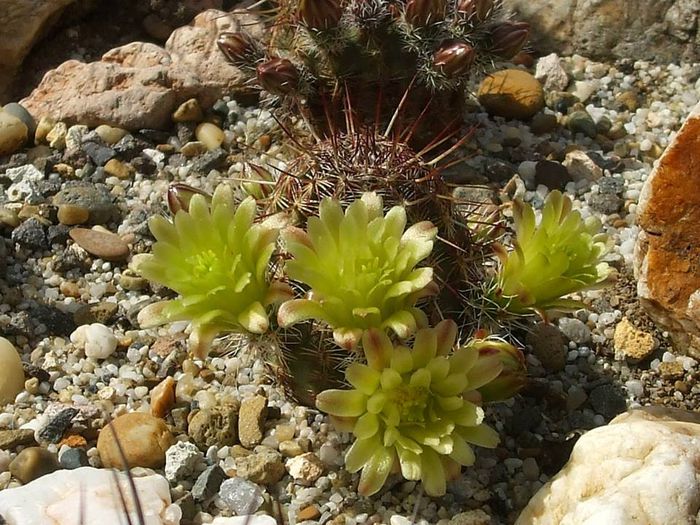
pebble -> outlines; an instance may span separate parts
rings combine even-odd
[[[191,98],[182,103],[175,111],[172,116],[172,120],[177,123],[190,122],[201,122],[204,117],[202,109],[197,99],[195,98]]]
[[[515,69],[508,69],[493,73],[485,78],[480,85],[477,96],[479,101],[486,110],[491,114],[513,119],[530,119],[544,107],[544,93],[541,85],[537,79],[526,71]]]
[[[13,450],[19,446],[33,445],[36,444],[35,437],[35,431],[32,429],[13,429],[11,430],[0,430],[0,449],[9,451]]]
[[[490,525],[492,522],[491,518],[487,513],[480,509],[476,509],[458,514],[453,517],[449,520],[448,525]]]
[[[130,252],[129,247],[118,235],[110,232],[91,229],[79,228],[75,228],[70,231],[69,235],[78,245],[89,253],[102,259],[109,261],[121,261],[127,258]]]
[[[207,500],[213,496],[218,492],[221,485],[227,477],[223,469],[218,465],[213,465],[206,468],[198,477],[192,489],[192,495],[195,501],[202,501]]]
[[[214,124],[205,122],[197,126],[195,131],[195,135],[198,141],[205,145],[208,151],[212,151],[220,148],[225,138],[223,130]]]
[[[113,420],[112,424],[103,428],[99,435],[97,443],[97,449],[104,466],[108,467],[123,468],[123,462],[116,443],[115,434],[119,440],[127,463],[131,467],[161,468],[165,463],[165,451],[174,443],[174,438],[163,420],[144,413],[135,412],[122,415]]]
[[[21,120],[8,112],[0,110],[0,156],[9,155],[15,152],[24,145],[28,138],[28,128]]]
[[[310,520],[317,520],[321,515],[319,508],[315,505],[309,505],[304,507],[297,513],[296,518],[297,522],[300,522]]]
[[[298,456],[304,453],[304,451],[297,441],[290,440],[279,442],[278,447],[279,452],[284,456],[289,458]]]
[[[579,319],[562,317],[559,321],[559,327],[562,333],[570,340],[578,344],[584,344],[591,341],[591,332],[588,326]]]
[[[104,224],[118,216],[118,209],[115,205],[112,197],[104,184],[94,184],[81,181],[71,181],[62,188],[52,199],[53,204],[57,206],[66,205],[76,206],[88,210],[90,215],[89,222],[93,224]]]
[[[267,485],[276,483],[283,477],[286,471],[284,465],[281,460],[281,456],[278,452],[268,449],[266,450],[261,450],[253,454],[237,458],[235,462],[236,475],[262,485]]]
[[[72,420],[78,415],[79,410],[73,407],[69,407],[62,410],[51,419],[48,424],[37,432],[37,435],[40,440],[51,443],[58,443],[62,438],[64,434],[72,425]]]
[[[625,398],[620,388],[615,385],[606,384],[596,387],[590,392],[589,399],[591,405],[596,412],[607,418],[612,418],[625,411],[627,407]]]
[[[658,366],[659,374],[661,378],[667,380],[672,380],[681,379],[685,376],[685,371],[682,363],[677,361],[671,362],[663,362]]]
[[[186,478],[193,473],[198,463],[203,462],[203,455],[196,445],[188,442],[178,442],[171,446],[165,453],[165,464],[164,471],[166,479],[173,483]]]
[[[95,142],[87,141],[89,142],[83,142],[80,148],[86,153],[96,166],[103,166],[116,155],[116,151],[111,148]],[[68,144],[68,136],[67,138],[67,146]]]
[[[113,176],[121,180],[129,180],[133,177],[135,173],[135,169],[129,164],[115,158],[108,161],[104,166],[104,172],[108,175]]]
[[[573,133],[581,133],[590,138],[595,138],[597,135],[597,128],[595,123],[589,114],[585,111],[573,111],[568,117],[566,123],[568,129]]]
[[[534,354],[545,368],[550,371],[559,371],[563,369],[566,364],[566,345],[561,332],[557,327],[551,324],[539,323],[528,333],[526,340],[527,344],[531,345]]]
[[[41,251],[49,248],[48,238],[46,232],[45,225],[39,219],[31,218],[22,223],[12,231],[11,237],[13,242],[18,244],[25,248],[37,250]]]
[[[65,149],[66,143],[66,137],[68,130],[67,125],[63,122],[56,122],[46,136],[46,140],[51,148],[59,150]]]
[[[68,448],[59,455],[59,462],[62,468],[69,470],[77,469],[77,468],[89,466],[89,459],[85,450],[81,448]]]
[[[238,411],[236,406],[222,406],[199,410],[190,420],[188,428],[188,434],[199,448],[204,451],[213,445],[220,446],[230,446],[236,444],[238,437]]]
[[[556,115],[540,112],[531,119],[530,126],[531,131],[537,135],[540,135],[554,131],[558,125],[558,120]]]
[[[247,448],[252,448],[261,443],[264,435],[264,426],[267,415],[267,399],[263,396],[253,396],[242,401],[240,407],[238,418],[238,435],[241,445]]]
[[[84,349],[86,356],[95,359],[107,359],[115,352],[118,345],[118,340],[110,328],[100,323],[92,323],[92,324],[79,326],[70,336],[71,342]]]
[[[94,131],[102,140],[106,145],[111,146],[116,144],[124,137],[128,134],[128,131],[124,129],[107,125],[99,125]]]
[[[632,324],[627,317],[623,317],[621,321],[616,325],[613,338],[613,343],[615,352],[620,354],[621,357],[625,357],[635,361],[643,360],[652,355],[656,347],[652,334],[639,329]]]
[[[9,465],[9,472],[24,485],[42,476],[58,470],[60,466],[55,454],[41,447],[29,447],[22,450]]]
[[[219,491],[219,496],[229,509],[238,515],[253,514],[261,507],[264,502],[263,491],[258,485],[247,480],[236,477],[225,480],[221,485]]]
[[[21,121],[27,127],[27,137],[32,140],[35,135],[36,129],[36,122],[30,113],[21,105],[15,102],[10,102],[3,107],[1,111],[13,116]]]
[[[536,163],[535,168],[535,174],[534,181],[536,185],[543,185],[551,190],[558,189],[563,189],[571,180],[567,169],[561,163],[547,160],[541,160]]]
[[[25,377],[21,359],[19,354],[13,344],[7,339],[0,337],[0,403],[4,404],[13,401],[18,394],[24,390],[24,385]]]
[[[295,482],[305,485],[312,485],[324,472],[324,464],[318,456],[312,452],[308,452],[298,456],[288,459],[286,463],[286,468],[290,475],[294,478]]]
[[[175,380],[170,376],[168,376],[155,387],[151,391],[151,414],[156,417],[164,418],[169,414],[171,409],[175,404]]]
[[[66,225],[71,226],[86,223],[90,216],[90,211],[84,207],[69,204],[65,204],[58,207],[57,217],[60,223]]]
[[[567,153],[565,159],[562,163],[567,169],[570,176],[574,182],[585,181],[595,181],[599,179],[603,176],[603,171],[585,152],[578,150],[574,150]]]

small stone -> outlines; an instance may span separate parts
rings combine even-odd
[[[71,448],[83,448],[87,447],[87,440],[83,436],[75,434],[70,434],[62,439],[59,443],[59,447],[64,445]]]
[[[554,131],[558,125],[558,120],[556,115],[539,112],[532,119],[530,126],[531,131],[537,135],[540,135]]]
[[[165,476],[170,482],[175,483],[192,475],[196,467],[204,458],[202,453],[194,444],[187,442],[178,442],[171,446],[165,453],[165,465],[164,470]]]
[[[57,122],[47,134],[46,139],[50,147],[54,149],[61,150],[65,149],[66,143],[66,137],[68,129],[67,125],[62,122]]]
[[[0,404],[5,404],[14,401],[15,397],[24,389],[24,383],[25,377],[21,359],[14,345],[4,338],[0,336]]]
[[[186,157],[190,158],[198,156],[203,154],[207,151],[207,147],[201,142],[197,141],[191,141],[184,144],[180,149],[180,153]]]
[[[197,140],[206,146],[207,150],[212,151],[218,149],[224,141],[225,136],[223,130],[214,124],[205,122],[196,127],[195,134]]]
[[[47,136],[57,122],[49,117],[44,116],[40,118],[40,119],[37,125],[34,137],[35,144],[41,144],[47,142]]]
[[[252,448],[257,445],[262,441],[264,433],[264,425],[267,415],[267,399],[263,396],[255,396],[245,399],[241,403],[238,419],[238,428],[239,440],[242,445],[247,448]]]
[[[32,445],[36,444],[35,437],[35,431],[32,429],[15,429],[13,430],[0,430],[0,449],[3,450],[11,451],[20,446]]]
[[[28,138],[28,128],[21,120],[5,111],[0,110],[0,156],[9,155],[17,151],[24,145]]]
[[[31,395],[35,395],[39,394],[39,388],[40,382],[38,378],[34,377],[26,380],[24,386],[25,390]]]
[[[281,460],[281,455],[273,450],[265,450],[242,457],[237,458],[235,462],[236,475],[262,485],[266,485],[273,484],[281,480],[286,471],[284,465]]]
[[[120,307],[116,303],[105,301],[99,301],[101,302],[85,305],[74,312],[73,319],[77,326],[96,323],[107,324],[114,319]]]
[[[313,452],[309,452],[287,460],[286,464],[286,468],[290,475],[294,478],[295,482],[307,485],[313,484],[324,472],[324,466],[322,461]]]
[[[122,273],[119,279],[119,283],[122,288],[126,290],[133,291],[137,291],[144,290],[148,284],[148,280],[134,275],[129,274],[127,269],[127,272]]]
[[[481,509],[477,509],[457,514],[449,520],[448,525],[490,525],[492,522],[491,517]]]
[[[578,344],[583,344],[588,343],[591,339],[591,333],[589,328],[581,320],[573,318],[562,317],[559,321],[559,327],[562,333],[572,341]]]
[[[191,98],[180,105],[175,111],[172,116],[172,120],[177,123],[190,122],[201,122],[204,117],[202,109],[197,99]]]
[[[643,360],[648,357],[654,352],[656,345],[652,334],[638,329],[630,322],[628,318],[624,317],[616,326],[614,332],[613,341],[615,352],[620,354],[625,357],[637,361]]]
[[[264,499],[262,489],[257,485],[245,479],[236,477],[225,480],[221,485],[219,491],[219,496],[229,509],[233,511],[238,515],[248,515],[253,514],[264,504]]]
[[[89,141],[82,144],[82,150],[86,153],[96,166],[103,166],[117,154],[113,149],[97,143]]]
[[[12,475],[22,483],[26,484],[42,476],[58,470],[60,466],[57,460],[56,455],[41,447],[30,447],[22,450],[10,464],[9,469]]]
[[[222,468],[218,465],[213,465],[206,468],[198,477],[192,489],[192,495],[195,501],[203,501],[209,499],[217,493],[221,485],[226,478],[226,475]]]
[[[514,69],[509,69],[496,72],[486,77],[479,86],[478,97],[479,101],[489,113],[507,118],[524,119],[529,119],[544,107],[544,94],[541,84],[530,74],[525,71]]]
[[[16,210],[8,208],[4,206],[0,206],[0,223],[7,226],[11,228],[15,228],[21,223]]]
[[[102,184],[94,184],[82,181],[71,181],[60,191],[53,197],[53,204],[57,206],[67,204],[79,206],[90,211],[90,222],[94,224],[102,224],[106,223],[118,216],[118,209],[113,202],[113,199],[106,186]]]
[[[13,230],[11,235],[12,241],[25,248],[36,250],[45,250],[49,248],[48,240],[44,224],[36,218],[31,218],[21,223],[18,227]]]
[[[82,228],[75,228],[70,231],[70,236],[78,245],[89,253],[93,255],[108,261],[121,261],[127,258],[129,254],[129,246],[117,235],[111,232]]]
[[[571,180],[568,170],[561,164],[555,161],[541,160],[536,163],[535,170],[535,184],[545,186],[551,190],[559,189],[563,189]]]
[[[71,427],[73,419],[78,415],[79,411],[77,408],[69,407],[62,410],[50,420],[48,424],[37,433],[38,437],[43,441],[54,443],[58,443],[61,439],[66,431]]]
[[[542,323],[538,323],[527,336],[527,343],[532,346],[533,352],[546,370],[553,371],[562,371],[566,364],[567,355],[566,346],[562,333],[555,325]]]
[[[545,91],[549,91],[553,90],[560,91],[564,91],[570,82],[568,76],[562,65],[559,57],[556,53],[552,53],[539,59],[537,63],[534,77],[542,83]]]
[[[107,146],[112,146],[118,143],[122,138],[128,134],[127,130],[121,128],[104,125],[99,125],[94,131],[102,140]]]
[[[6,113],[13,116],[23,122],[27,128],[28,132],[28,138],[32,139],[35,135],[36,129],[36,122],[30,113],[21,105],[15,102],[12,102],[5,105],[2,109]]]
[[[585,152],[578,150],[568,152],[562,164],[566,167],[572,180],[576,182],[583,181],[596,181],[603,176],[603,171]]]
[[[199,156],[190,163],[190,172],[197,174],[207,174],[212,170],[222,168],[225,163],[227,155],[223,149],[218,148]]]
[[[685,371],[683,365],[680,361],[674,361],[672,362],[664,362],[660,363],[658,370],[660,375],[662,379],[669,380],[674,380],[681,379],[685,376]]]
[[[639,108],[640,104],[639,96],[637,92],[633,90],[627,90],[620,93],[615,97],[616,109],[621,110],[626,110],[630,112],[635,112]]]
[[[111,468],[123,468],[123,462],[116,443],[115,434],[118,438],[124,453],[126,461],[130,467],[161,468],[165,462],[165,452],[175,440],[163,420],[145,413],[135,412],[122,415],[113,420],[112,424],[103,428],[98,436],[97,448],[104,467]]]
[[[625,411],[627,407],[624,394],[618,386],[607,384],[594,388],[590,393],[589,400],[594,410],[607,418],[612,418]]]
[[[131,165],[121,161],[115,158],[108,160],[104,167],[104,170],[107,175],[113,176],[121,180],[129,180],[133,177],[135,173],[135,169]]]
[[[285,457],[292,458],[300,455],[305,452],[297,441],[290,440],[279,442],[278,447],[279,452]]]
[[[90,214],[89,210],[80,206],[77,206],[69,204],[65,204],[58,207],[57,217],[60,223],[69,226],[83,224],[88,221]]]
[[[311,520],[317,520],[321,515],[319,508],[315,505],[308,505],[299,511],[296,516],[296,521],[299,522]]]
[[[624,201],[620,197],[614,194],[606,193],[600,193],[591,195],[589,202],[590,207],[597,212],[607,215],[611,215],[619,212],[623,209]]]
[[[151,414],[156,417],[165,418],[168,414],[174,405],[176,400],[175,395],[175,381],[172,376],[168,376],[155,387],[151,390],[151,405],[150,403]]]
[[[192,418],[189,423],[188,430],[189,435],[201,450],[207,450],[211,445],[222,446],[230,446],[236,443],[238,436],[237,428],[238,420],[238,412],[237,407],[231,405],[199,410]]]
[[[567,117],[567,128],[573,133],[581,133],[590,138],[595,138],[597,135],[597,128],[595,123],[589,114],[585,111],[574,111]]]
[[[59,462],[62,468],[69,470],[72,470],[77,468],[89,466],[89,459],[85,450],[81,448],[67,448],[59,457]]]
[[[114,335],[111,329],[100,323],[95,323],[88,325],[81,325],[70,336],[71,342],[84,349],[87,357],[98,359],[106,359],[114,353],[118,345],[118,340]]]

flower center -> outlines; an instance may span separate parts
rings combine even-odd
[[[213,250],[206,250],[188,258],[187,261],[192,267],[193,277],[198,278],[206,277],[213,272],[218,271],[219,259]]]
[[[424,387],[415,387],[403,384],[397,387],[392,394],[392,398],[399,412],[401,421],[404,422],[416,423],[425,421],[425,412],[428,404],[429,394],[429,390]]]

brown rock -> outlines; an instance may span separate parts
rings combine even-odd
[[[563,369],[566,365],[567,353],[566,343],[562,333],[557,326],[547,323],[538,323],[527,336],[527,344],[532,346],[533,352],[546,370],[553,371],[558,371]]]
[[[69,233],[70,236],[78,245],[89,253],[103,259],[110,261],[120,261],[126,259],[129,254],[129,247],[119,236],[113,233],[99,230],[80,228],[74,228]]]
[[[10,472],[13,476],[24,484],[28,483],[44,475],[55,471],[60,468],[56,455],[41,447],[30,447],[22,450],[10,464],[9,467]]]
[[[209,409],[203,409],[195,413],[189,422],[188,433],[194,442],[202,451],[213,445],[222,446],[230,446],[236,443],[238,437],[237,433],[238,411],[236,406],[223,406]]]
[[[677,361],[672,362],[663,362],[659,364],[659,374],[662,379],[669,380],[674,380],[681,379],[685,376],[685,371],[683,365]]]
[[[261,443],[264,433],[264,425],[267,415],[267,399],[263,396],[257,395],[242,401],[239,412],[238,425],[239,440],[242,445],[247,448],[252,448]]]
[[[643,360],[652,354],[655,349],[656,345],[652,334],[638,329],[625,317],[616,325],[613,340],[615,352],[636,361]]]
[[[260,447],[262,450],[250,455],[237,458],[235,461],[236,471],[236,475],[243,478],[262,485],[267,485],[276,483],[283,477],[286,471],[282,460],[282,456],[276,451],[264,447]]]
[[[298,522],[310,520],[314,520],[318,519],[321,515],[320,511],[316,505],[310,505],[303,508],[297,513],[296,518]]]
[[[21,65],[23,60],[36,42],[55,24],[64,8],[76,0],[4,0],[0,8],[0,26],[2,30],[2,36],[0,40],[0,101],[6,98],[10,85],[17,70]]]
[[[700,107],[699,103],[691,113],[674,140],[668,147],[644,184],[638,208],[638,223],[643,230],[638,238],[635,254],[635,272],[638,277],[638,294],[642,303],[651,317],[670,332],[676,349],[680,352],[700,357],[700,191]]]
[[[4,430],[0,431],[0,449],[5,450],[13,450],[18,446],[32,445],[36,443],[34,436],[34,431],[30,429],[18,429],[14,430]]]
[[[249,13],[227,13],[215,10],[208,10],[198,15],[190,25],[175,30],[166,43],[164,48],[150,43],[134,42],[107,52],[100,61],[86,64],[71,59],[47,73],[41,83],[22,103],[36,119],[47,114],[71,124],[79,122],[90,127],[105,124],[132,130],[147,128],[167,128],[171,123],[171,116],[180,103],[195,97],[203,108],[207,108],[224,95],[236,96],[249,93],[240,70],[228,63],[215,44],[220,31],[236,31],[243,27],[254,34],[262,32],[257,19]]]
[[[66,204],[58,206],[57,217],[61,224],[72,226],[73,225],[83,224],[88,221],[90,214],[89,210],[83,207],[69,204]]]
[[[165,418],[175,403],[175,380],[170,376],[169,376],[151,390],[151,414],[160,418]]]
[[[490,114],[515,119],[528,119],[532,117],[545,106],[543,88],[533,75],[525,71],[516,69],[507,69],[489,75],[482,81],[478,93],[478,100]]]
[[[196,98],[191,98],[181,104],[175,111],[172,116],[172,120],[177,123],[190,122],[201,122],[204,117],[202,109]]]
[[[104,427],[98,436],[97,448],[104,466],[108,468],[123,468],[123,461],[117,445],[115,433],[123,450],[125,459],[130,467],[161,468],[165,462],[165,452],[175,441],[165,422],[161,419],[145,413],[134,412],[122,415],[115,419],[110,426]]]
[[[117,159],[111,159],[105,164],[104,169],[106,174],[116,177],[121,180],[127,180],[131,178],[135,173],[135,169],[129,164],[121,161]]]

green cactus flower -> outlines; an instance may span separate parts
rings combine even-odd
[[[340,204],[336,200],[326,199],[319,205],[319,216],[308,219],[308,232],[292,227],[281,232],[288,250],[294,258],[285,265],[288,276],[309,286],[311,290],[309,298],[288,301],[281,306],[278,315],[279,326],[285,327],[306,319],[324,320],[333,329],[334,339],[342,348],[354,348],[365,330],[371,327],[392,329],[401,339],[410,336],[418,327],[427,325],[426,315],[414,306],[420,295],[429,293],[433,275],[432,268],[414,268],[417,264],[428,256],[432,249],[437,230],[432,223],[426,221],[415,224],[404,231],[406,224],[406,213],[403,207],[395,206],[384,217],[381,197],[374,193],[367,193],[347,207],[344,215]]]
[[[475,347],[463,347],[452,352],[458,326],[452,321],[443,321],[434,328],[423,329],[417,332],[412,350],[403,346],[394,346],[385,332],[374,328],[365,332],[362,342],[368,365],[353,363],[346,369],[346,379],[354,388],[350,390],[327,390],[317,395],[316,404],[319,409],[341,419],[357,438],[345,455],[346,468],[352,473],[362,470],[358,491],[362,495],[369,496],[379,491],[392,471],[399,470],[407,480],[422,480],[427,494],[437,497],[445,493],[447,479],[457,475],[461,466],[471,466],[475,459],[471,444],[492,448],[499,442],[496,432],[483,423],[484,416],[477,389],[499,376],[502,365],[497,356],[481,356]]]
[[[550,309],[569,309],[582,307],[581,303],[562,298],[567,295],[602,283],[609,276],[609,266],[601,260],[606,251],[607,236],[601,233],[601,222],[593,216],[583,220],[578,211],[573,211],[571,200],[558,191],[552,191],[546,200],[540,222],[536,223],[535,214],[531,206],[519,200],[514,201],[513,208],[515,238],[513,242],[514,250],[508,253],[500,247],[498,254],[501,263],[497,278],[498,285],[496,301],[512,313],[520,315],[535,311],[542,313]]]
[[[255,224],[256,202],[251,196],[236,207],[231,188],[227,185],[219,185],[216,190],[209,205],[204,195],[192,194],[188,210],[179,209],[172,222],[160,216],[153,217],[149,222],[150,229],[157,240],[150,255],[143,256],[136,265],[137,271],[149,280],[166,286],[179,294],[179,298],[154,304],[139,312],[139,321],[144,327],[182,320],[191,320],[190,350],[199,357],[205,356],[214,337],[223,333],[234,332],[265,333],[269,325],[267,306],[291,297],[291,290],[281,282],[268,282],[268,264],[275,247],[280,228],[284,225],[280,216],[274,216],[260,223]]]

